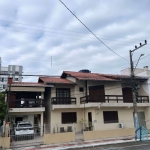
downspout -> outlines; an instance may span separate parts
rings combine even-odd
[[[85,80],[85,93],[86,99],[84,103],[84,121],[85,119],[85,103],[86,103],[88,99],[87,98],[88,93],[87,90],[87,80]],[[85,127],[85,124],[84,125]]]

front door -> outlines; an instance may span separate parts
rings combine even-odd
[[[123,99],[124,103],[133,103],[132,92],[132,88],[124,88],[122,89],[123,95]]]
[[[138,112],[139,125],[142,126],[144,126],[146,128],[145,115],[145,113],[143,112]]]
[[[88,112],[88,119],[89,129],[91,132],[92,128],[92,112]]]
[[[90,101],[93,102],[105,102],[105,96],[104,85],[99,85],[101,86],[91,86],[89,87],[89,91]]]

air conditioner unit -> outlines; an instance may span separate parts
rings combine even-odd
[[[124,128],[124,124],[123,123],[119,123],[119,128]]]

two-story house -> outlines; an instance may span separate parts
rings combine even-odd
[[[128,128],[134,128],[133,111],[133,101],[132,94],[131,81],[130,76],[124,75],[101,74],[97,73],[92,73],[87,70],[82,70],[78,72],[64,71],[60,78],[48,77],[40,77],[38,83],[49,85],[50,83],[53,87],[45,89],[45,95],[47,95],[45,100],[46,104],[46,114],[47,122],[50,126],[51,132],[60,132],[64,130],[68,130],[68,126],[72,128],[70,129],[76,132],[81,131],[82,128],[86,128],[90,129],[89,123],[92,123],[92,130],[118,129],[119,127]],[[150,127],[145,120],[149,120],[150,107],[149,100],[148,87],[147,83],[148,79],[147,77],[136,77],[136,82],[138,85],[138,104],[137,104],[139,116],[140,125],[146,126],[149,130]],[[83,124],[80,122],[84,122]]]
[[[44,95],[45,91],[45,87],[49,87],[52,85],[45,85],[40,83],[32,82],[14,82],[13,83],[12,78],[8,78],[7,91],[7,103],[9,119],[11,127],[12,128],[14,128],[16,125],[18,121],[29,121],[33,126],[38,126],[42,128],[43,128],[45,107],[45,100]],[[39,132],[41,132],[41,135],[43,135],[43,129]]]

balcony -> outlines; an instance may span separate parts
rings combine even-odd
[[[60,98],[56,97],[52,97],[51,99],[52,103],[51,101],[52,105],[52,110],[56,109],[60,109],[67,108],[67,109],[72,108],[77,108],[76,102],[76,98],[74,97],[58,97]]]
[[[40,107],[44,107],[44,100],[42,99],[15,99],[17,100],[12,100],[14,101],[10,100],[9,107],[10,108],[31,108]]]
[[[74,97],[52,97],[51,100],[52,100],[52,104],[57,105],[67,105],[76,104],[76,98]]]
[[[10,100],[9,107],[9,112],[41,112],[45,111],[44,102],[44,100],[42,99],[17,99],[15,100]]]
[[[123,95],[100,95],[97,97],[98,96],[91,98],[88,94],[88,96],[81,97],[80,100],[80,104],[89,103],[133,103],[133,101],[131,97],[127,97],[126,95],[126,100],[124,100]],[[149,103],[149,96],[138,96],[138,102],[136,103]]]

